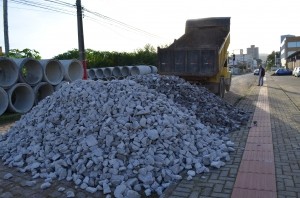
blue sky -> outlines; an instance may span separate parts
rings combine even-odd
[[[124,51],[131,52],[137,49],[142,48],[148,43],[155,47],[169,44],[184,34],[186,20],[193,19],[211,17],[231,17],[231,42],[229,50],[230,53],[239,53],[239,49],[243,49],[246,53],[246,48],[254,45],[259,48],[259,52],[269,54],[274,50],[279,51],[280,47],[280,35],[291,34],[300,36],[299,22],[300,14],[299,10],[300,4],[300,0],[272,1],[254,0],[250,1],[236,0],[212,0],[208,1],[194,0],[102,0],[82,0],[82,6],[91,11],[96,12],[144,31],[137,31],[120,26],[116,23],[106,19],[101,18],[86,12],[83,22],[84,30],[85,48],[102,51]],[[8,0],[9,31],[10,49],[20,49],[29,48],[39,51],[43,59],[50,58],[59,54],[78,47],[76,12],[75,8],[62,7],[57,4],[52,4],[43,0],[29,0],[66,9],[74,14],[66,14],[55,12],[21,4],[16,4],[14,0]],[[1,18],[0,23],[0,46],[4,47],[3,24],[3,19]],[[60,0],[74,5],[77,0]],[[1,7],[1,17],[3,16],[3,11]],[[0,5],[2,8],[2,1]]]

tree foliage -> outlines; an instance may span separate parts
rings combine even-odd
[[[109,67],[113,66],[138,65],[156,65],[157,61],[157,53],[155,48],[149,44],[148,44],[143,47],[145,48],[138,49],[133,52],[118,52],[112,51],[114,52],[104,51],[97,51],[90,49],[86,49],[86,57],[88,64],[87,63],[88,68]],[[42,59],[38,51],[26,48],[22,50],[14,49],[10,50],[9,57],[14,58],[23,58],[30,57],[38,60]],[[79,53],[78,49],[73,49],[66,52],[53,57],[53,59],[63,60],[72,59],[79,59]]]
[[[267,56],[266,65],[266,69],[269,69],[267,70],[271,69],[271,67],[275,66],[275,54],[276,56],[276,57],[280,57],[280,52],[271,51],[273,52]]]
[[[41,59],[40,53],[37,51],[33,49],[30,49],[26,48],[22,50],[14,49],[9,50],[9,57],[12,58],[33,58],[39,60]]]
[[[88,68],[108,67],[113,66],[137,65],[145,64],[148,65],[156,65],[157,61],[157,53],[154,47],[149,44],[148,44],[142,49],[138,49],[133,52],[118,52],[112,51],[114,52],[102,51],[97,51],[90,49],[86,49],[86,58],[88,62]],[[73,49],[62,54],[59,54],[53,58],[61,60],[66,59],[78,59],[79,57],[79,52],[77,49]]]

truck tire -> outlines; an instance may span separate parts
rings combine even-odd
[[[224,98],[225,92],[225,83],[224,78],[222,78],[220,79],[219,88],[219,96],[222,98]]]
[[[232,77],[232,74],[230,74],[230,78],[228,80],[227,78],[227,83],[225,85],[225,89],[228,93],[230,90]]]

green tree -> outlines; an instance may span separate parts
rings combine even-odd
[[[40,53],[38,51],[26,48],[22,50],[15,49],[11,49],[9,52],[9,57],[12,58],[33,58],[39,60],[41,59]]]
[[[143,64],[152,65],[156,65],[157,61],[157,53],[155,48],[149,44],[146,44],[143,49],[138,49],[133,52],[129,53],[130,52],[118,52],[112,51],[114,52],[102,51],[97,51],[90,49],[86,49],[86,53],[87,65],[88,68],[109,67],[114,66],[137,65]],[[60,54],[54,57],[54,59],[60,59],[58,60],[69,59],[78,59],[79,57],[79,53],[77,49],[73,49],[66,52],[62,54]]]
[[[271,69],[271,67],[275,66],[275,54],[276,56],[276,57],[280,57],[280,52],[271,51],[273,52],[267,56],[266,65],[266,69],[269,70]]]
[[[135,62],[136,60],[136,64],[141,64],[156,65],[157,59],[157,53],[155,48],[149,44],[146,44],[144,47],[144,49],[139,49],[135,51],[136,57]]]
[[[58,56],[53,57],[53,59],[65,60],[70,59],[79,59],[79,53],[78,49],[74,49],[70,50],[62,54],[56,55]]]

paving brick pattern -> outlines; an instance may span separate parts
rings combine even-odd
[[[297,122],[294,118],[295,115],[299,115],[299,109],[291,102],[289,97],[282,91],[280,87],[272,77],[270,77],[268,85],[271,117],[271,127],[273,139],[274,148],[274,154],[276,178],[277,190],[277,198],[300,197],[300,125],[299,121]]]
[[[240,198],[242,194],[244,197],[253,197],[276,198],[276,187],[275,170],[274,157],[272,137],[270,116],[270,112],[267,88],[266,86],[260,88],[259,96],[256,104],[256,108],[252,120],[252,127],[250,128],[247,141],[246,146],[235,183],[232,195],[232,198]]]

